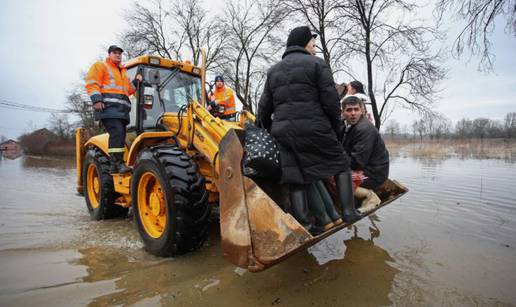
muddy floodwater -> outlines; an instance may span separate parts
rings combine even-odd
[[[213,226],[208,242],[199,251],[171,259],[157,258],[146,253],[131,218],[96,222],[90,220],[84,200],[75,194],[75,172],[73,160],[22,156],[15,160],[0,158],[0,306],[72,306],[79,305],[102,306],[321,306],[516,306],[516,164],[509,159],[478,159],[473,156],[449,156],[444,159],[416,159],[401,153],[393,157],[390,177],[399,181],[411,189],[407,195],[351,227],[343,230],[312,247],[261,273],[248,273],[226,262],[221,254],[217,224]]]

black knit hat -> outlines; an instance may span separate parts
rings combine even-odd
[[[297,27],[292,30],[291,31],[288,37],[287,42],[287,47],[292,46],[299,46],[304,48],[312,38],[316,38],[318,34],[312,34],[308,26],[301,26],[301,27]]]
[[[359,93],[365,94],[364,90],[364,86],[363,85],[360,81],[354,80],[349,83],[351,87],[355,89],[356,92]]]

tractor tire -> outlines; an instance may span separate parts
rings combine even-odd
[[[209,232],[210,214],[211,208],[208,203],[208,192],[206,191],[204,178],[199,174],[197,166],[186,153],[176,146],[168,145],[159,145],[143,150],[139,155],[133,170],[133,176],[131,184],[132,206],[137,227],[147,251],[156,256],[165,257],[178,255],[193,251],[201,247],[207,238]]]
[[[94,220],[101,220],[122,217],[127,217],[128,209],[115,204],[115,201],[120,195],[114,191],[113,179],[109,171],[110,167],[109,158],[97,149],[89,149],[85,155],[82,175],[83,177],[83,189],[87,207],[91,217]]]

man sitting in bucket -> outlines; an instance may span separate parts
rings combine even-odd
[[[368,212],[374,209],[380,204],[381,200],[374,191],[380,187],[385,182],[388,177],[389,171],[389,155],[384,143],[377,129],[364,115],[365,114],[361,100],[354,96],[349,96],[342,101],[342,112],[345,122],[342,141],[345,150],[351,158],[350,166],[353,172],[363,172],[365,178],[355,191],[354,196],[363,200],[361,206],[358,210],[362,213]]]

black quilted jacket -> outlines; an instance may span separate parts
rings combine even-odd
[[[338,96],[330,69],[322,59],[311,55],[302,47],[293,46],[287,48],[281,61],[270,68],[267,74],[267,80],[258,107],[257,121],[270,131],[279,145],[282,173],[282,182],[292,184],[306,184],[349,170],[349,160],[337,138],[337,134],[340,130],[340,109]]]

